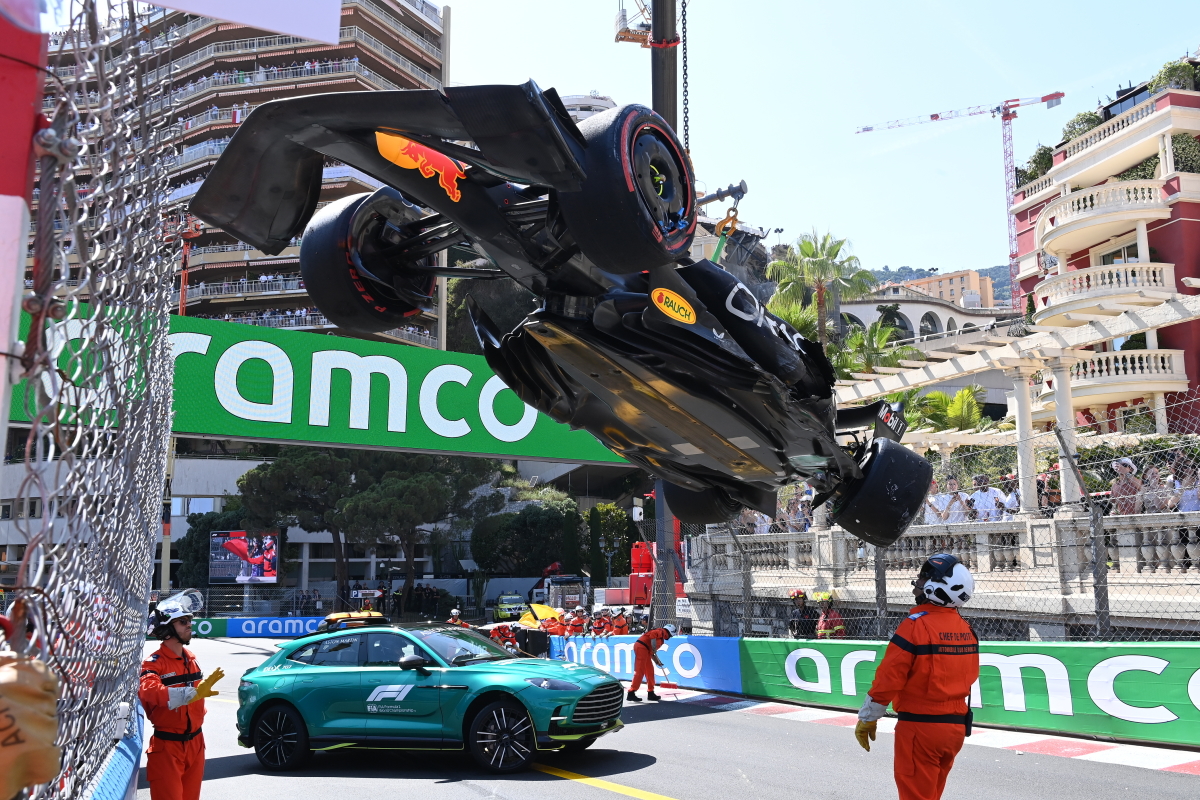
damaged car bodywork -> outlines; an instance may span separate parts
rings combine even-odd
[[[778,488],[806,480],[830,506],[833,521],[868,541],[885,546],[899,536],[921,508],[932,470],[926,461],[897,444],[904,431],[903,411],[884,402],[837,412],[832,368],[822,349],[769,312],[742,283],[713,262],[689,258],[696,217],[693,169],[672,129],[649,108],[630,104],[573,123],[553,89],[542,91],[532,81],[521,86],[465,86],[436,91],[338,93],[274,101],[258,107],[240,127],[192,203],[192,213],[272,255],[302,234],[301,270],[312,299],[331,321],[347,329],[377,333],[431,307],[437,276],[512,279],[543,299],[542,306],[512,331],[500,331],[477,304],[468,306],[488,364],[522,400],[560,422],[587,430],[615,452],[667,482],[667,503],[683,522],[729,520],[744,504],[774,516]],[[337,200],[315,213],[323,165],[327,157],[349,164],[386,184],[378,191]],[[434,255],[463,243],[481,256],[473,266],[436,266]],[[868,429],[871,437],[839,443],[839,433]]]

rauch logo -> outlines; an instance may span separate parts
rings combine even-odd
[[[689,324],[696,322],[696,316],[692,307],[685,299],[675,292],[664,289],[655,289],[653,296],[653,301],[660,310],[671,318]]]

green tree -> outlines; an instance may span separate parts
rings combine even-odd
[[[637,535],[630,517],[624,510],[611,503],[596,505],[589,514],[589,522],[598,555],[593,558],[593,582],[597,582],[600,575],[604,575],[607,582],[612,576],[627,575],[629,571],[630,549]],[[611,550],[615,550],[612,562],[612,575],[608,573],[607,557],[599,549],[598,542],[602,536]]]
[[[331,448],[291,446],[282,449],[277,460],[259,465],[242,476],[238,481],[247,524],[258,527],[274,527],[295,525],[308,532],[328,531],[331,535],[337,586],[337,610],[345,609],[349,585],[344,536],[339,514],[339,503],[354,493],[357,475],[354,460],[342,451]]]
[[[506,278],[492,279],[452,279],[448,281],[447,349],[452,351],[478,354],[482,354],[467,308],[466,296],[471,295],[502,332],[509,332],[530,313],[535,309],[535,296],[514,280]]]
[[[817,337],[823,348],[827,342],[826,326],[832,300],[850,300],[862,298],[874,290],[876,283],[874,276],[868,271],[861,268],[858,258],[849,254],[848,240],[835,238],[829,233],[821,235],[815,231],[804,235],[793,246],[789,246],[783,258],[771,262],[767,268],[767,279],[779,282],[775,294],[781,302],[801,303],[806,290],[812,291],[817,311]],[[834,314],[840,314],[840,308],[833,308]]]
[[[226,498],[224,509],[220,512],[189,514],[187,520],[189,527],[188,533],[174,545],[173,556],[181,559],[182,563],[175,576],[177,585],[181,587],[196,587],[207,586],[209,582],[210,544],[210,534],[217,531],[242,530],[245,515],[239,497]],[[281,557],[278,565],[281,571],[284,563]],[[282,554],[284,550],[282,543],[278,551]]]
[[[814,341],[818,339],[818,314],[815,306],[781,298],[776,294],[767,302],[767,310],[786,322],[805,338]]]
[[[899,329],[903,329],[905,327],[899,312],[899,303],[894,304],[884,304],[876,306],[876,310],[880,315],[879,322],[884,325]]]
[[[1185,58],[1166,63],[1149,83],[1148,89],[1152,95],[1170,87],[1189,91],[1194,89],[1196,72],[1190,63]]]
[[[577,535],[579,520],[577,506],[573,500],[555,500],[527,506],[516,514],[506,514],[489,517],[476,526],[472,534],[472,553],[477,564],[487,573],[506,573],[512,575],[540,575],[544,568],[557,561],[568,567],[563,538],[568,524],[573,525]]]
[[[984,389],[976,384],[959,390],[955,395],[951,396],[945,392],[933,391],[924,396],[922,406],[922,427],[931,427],[936,430],[955,430],[966,431],[975,430],[986,424],[981,402],[984,395]]]
[[[418,534],[417,526],[437,520],[447,512],[453,492],[449,474],[427,470],[433,464],[421,464],[434,459],[428,457],[412,457],[406,471],[388,471],[364,490],[340,501],[337,517],[349,540],[371,544],[389,540],[397,542],[403,551],[406,565],[406,586],[415,586],[416,545],[423,537]],[[406,591],[401,598],[401,614],[405,609]]]
[[[879,367],[898,367],[901,360],[923,360],[923,352],[910,345],[895,345],[891,343],[899,334],[899,329],[875,321],[865,328],[854,327],[845,340],[832,354],[831,360],[840,379],[846,379],[853,373],[874,374]]]
[[[1085,111],[1079,113],[1067,122],[1062,130],[1062,141],[1068,142],[1074,139],[1101,124],[1104,120],[1099,114],[1093,111]]]

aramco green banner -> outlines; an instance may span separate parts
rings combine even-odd
[[[272,442],[398,449],[515,458],[577,462],[624,463],[584,430],[573,431],[524,404],[488,367],[482,356],[172,315],[169,339],[175,366],[173,432],[179,435]],[[64,351],[79,347],[88,325],[71,320],[59,327]],[[23,386],[17,386],[10,418],[24,422]],[[21,332],[29,327],[27,314]]]

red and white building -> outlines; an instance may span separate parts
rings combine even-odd
[[[1172,135],[1200,136],[1200,92],[1168,89],[1153,94],[1143,85],[1123,92],[1117,100],[1099,109],[1104,122],[1053,150],[1053,167],[1043,176],[1018,188],[1012,209],[1018,232],[1019,283],[1023,294],[1033,296],[1035,325],[1073,327],[1161,303],[1174,293],[1195,294],[1187,279],[1200,279],[1200,174],[1178,171],[1171,144]],[[1167,432],[1166,394],[1195,388],[1200,377],[1200,322],[1194,321],[1146,333],[1146,350],[1121,350],[1122,339],[1099,343],[1086,358],[1075,351],[1033,379],[1031,394],[1034,425],[1053,419],[1058,397],[1064,394],[1055,376],[1070,375],[1069,401],[1077,423],[1094,423],[1109,431],[1123,430],[1127,419],[1153,411],[1158,432]],[[1122,181],[1118,176],[1156,156],[1158,161],[1151,178]]]

